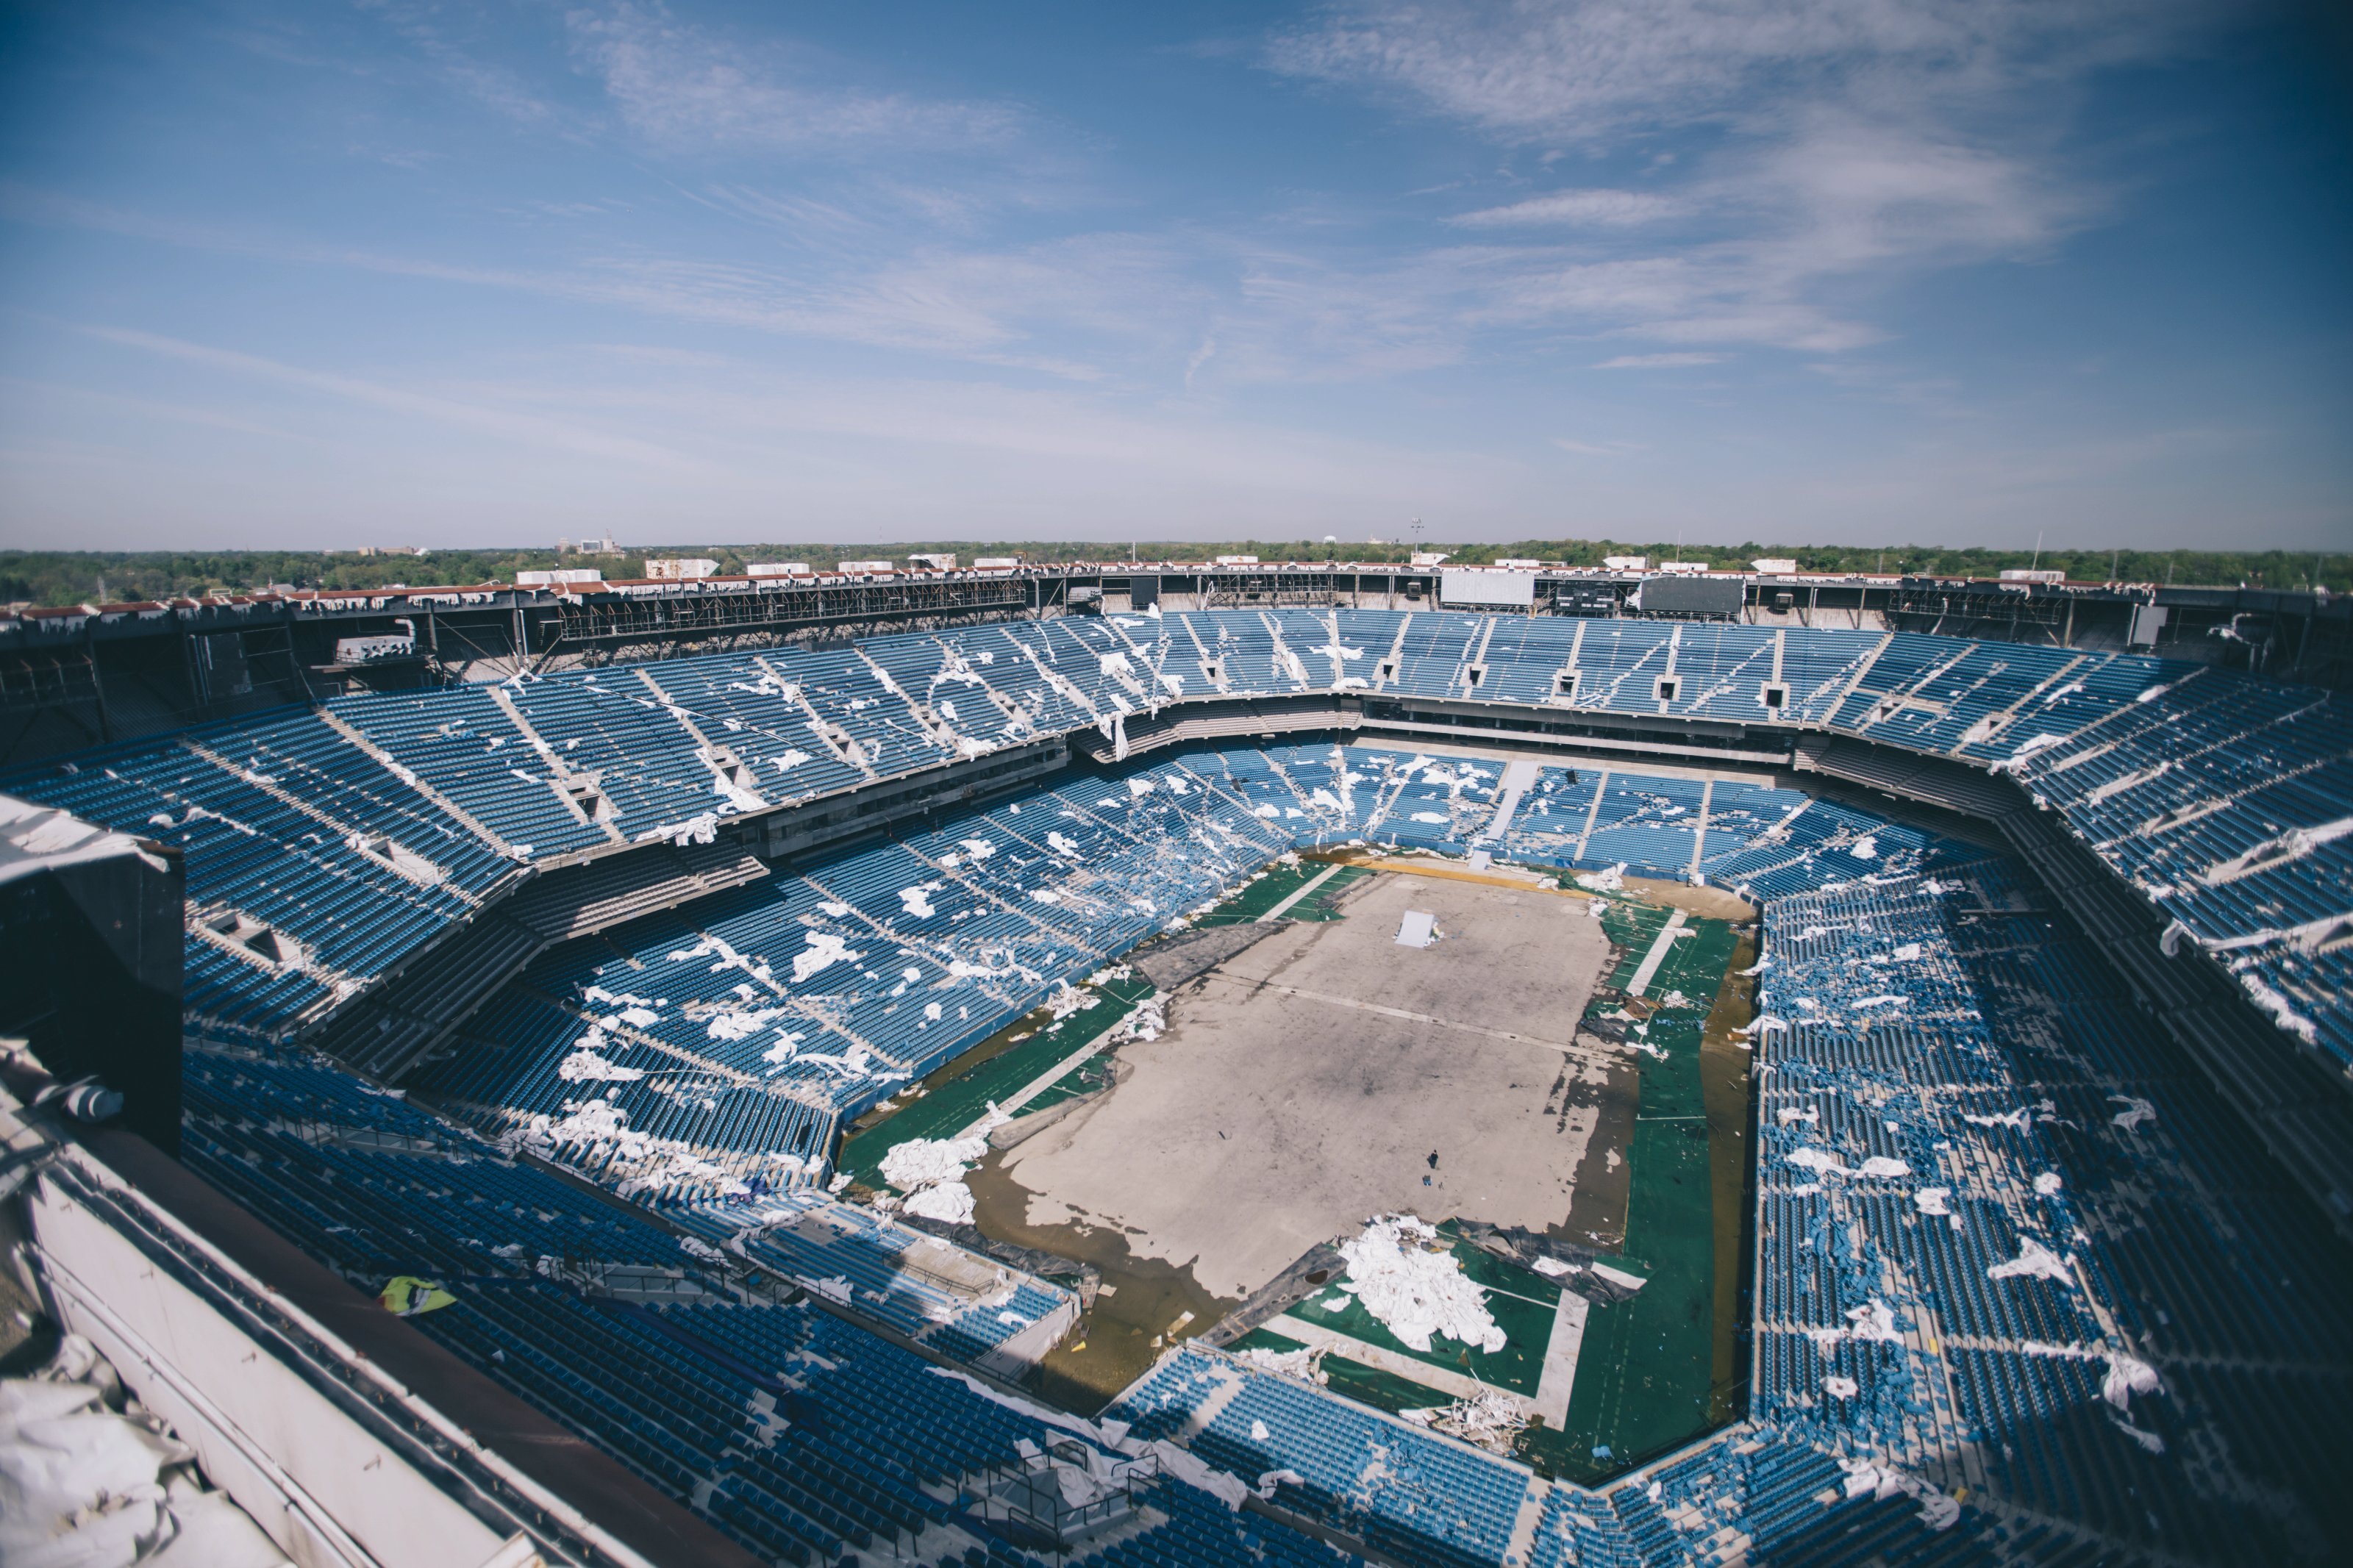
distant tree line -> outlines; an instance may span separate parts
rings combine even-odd
[[[279,587],[350,589],[512,582],[518,572],[563,566],[600,568],[608,579],[642,575],[648,557],[708,557],[724,573],[739,573],[754,562],[801,561],[825,570],[838,561],[946,552],[966,565],[976,556],[1014,555],[1033,563],[1142,560],[1204,561],[1220,554],[1252,554],[1269,563],[1331,560],[1403,564],[1417,549],[1445,552],[1454,563],[1475,564],[1522,557],[1570,566],[1600,566],[1609,554],[1704,562],[1713,568],[1746,570],[1756,558],[1790,558],[1810,573],[1886,572],[1919,575],[1989,577],[2030,563],[2062,571],[2072,580],[2353,591],[2353,555],[2302,552],[2052,549],[2032,551],[1905,545],[1858,547],[1744,543],[1732,547],[1562,539],[1482,544],[1240,540],[1227,542],[928,542],[842,544],[671,545],[601,557],[542,550],[437,550],[419,555],[361,555],[349,552],[0,552],[0,602],[49,605],[147,600],[215,593],[250,594]]]

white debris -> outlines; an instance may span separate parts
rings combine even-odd
[[[1528,1415],[1520,1401],[1493,1390],[1486,1390],[1446,1406],[1400,1411],[1400,1419],[1461,1438],[1498,1454],[1509,1454],[1516,1438],[1528,1426]]]
[[[1058,853],[1074,859],[1081,858],[1080,847],[1077,843],[1058,831],[1050,831],[1047,837],[1050,847]]]
[[[1878,855],[1875,836],[1866,835],[1849,847],[1848,853],[1857,858],[1866,860],[1875,859]]]
[[[2125,1411],[2133,1394],[2148,1394],[2163,1392],[2161,1380],[2156,1370],[2147,1363],[2124,1352],[2116,1352],[2108,1357],[2108,1367],[2103,1380],[2102,1392],[2104,1398],[2117,1410]]]
[[[912,1192],[928,1185],[959,1180],[969,1163],[985,1156],[987,1147],[986,1136],[973,1136],[955,1140],[915,1139],[897,1144],[885,1153],[878,1170],[884,1181],[904,1192]]]
[[[1411,820],[1421,823],[1444,826],[1451,820],[1441,813],[1423,811],[1411,814]]]
[[[1638,1291],[1647,1284],[1647,1279],[1596,1260],[1589,1267],[1593,1274],[1609,1283],[1628,1291]]]
[[[923,1188],[907,1199],[903,1207],[906,1213],[954,1224],[970,1223],[975,1211],[974,1196],[967,1185],[960,1180],[942,1183]]]
[[[1855,1397],[1859,1392],[1859,1386],[1855,1380],[1842,1376],[1832,1374],[1822,1378],[1822,1385],[1826,1393],[1835,1397],[1845,1398]]]
[[[2144,1122],[2156,1121],[2157,1113],[2154,1105],[2147,1100],[2135,1097],[2113,1095],[2106,1097],[2110,1101],[2123,1104],[2126,1109],[2112,1117],[2112,1124],[2126,1131],[2135,1131]]]
[[[996,852],[996,846],[989,839],[975,837],[958,840],[959,845],[966,851],[969,859],[979,860],[992,857]]]
[[[1796,1122],[1815,1123],[1819,1119],[1819,1110],[1811,1106],[1803,1108],[1792,1107],[1782,1107],[1777,1113],[1778,1121],[1784,1126]]]
[[[2316,1041],[2316,1026],[2310,1018],[2296,1011],[2286,996],[2264,981],[2253,970],[2240,972],[2238,980],[2256,1005],[2271,1016],[2277,1026],[2310,1045]]]
[[[2035,1176],[2032,1184],[2035,1193],[2046,1196],[2057,1194],[2063,1185],[2062,1177],[2056,1172],[2044,1172]]]
[[[2023,1132],[2031,1126],[2032,1112],[2025,1107],[2010,1112],[1989,1116],[1964,1113],[1963,1120],[1969,1124],[1990,1128],[2007,1125]]]
[[[928,895],[944,889],[944,884],[934,879],[900,889],[898,895],[906,913],[918,918],[929,918],[936,913]]]
[[[1872,1008],[1884,1006],[1908,1006],[1909,997],[1894,994],[1886,994],[1858,999],[1851,1005],[1852,1010],[1859,1013]]]
[[[1835,1154],[1818,1147],[1808,1145],[1792,1152],[1788,1157],[1788,1163],[1803,1169],[1844,1174],[1852,1173]]]
[[[1417,948],[1428,948],[1434,941],[1434,915],[1429,912],[1410,910],[1404,912],[1395,944]]]
[[[1852,1325],[1848,1332],[1855,1340],[1900,1343],[1902,1337],[1895,1325],[1891,1309],[1875,1297],[1849,1310],[1846,1314]]]
[[[616,1064],[584,1043],[558,1065],[557,1077],[566,1082],[599,1081],[607,1082],[625,1082],[641,1079],[646,1076],[644,1070]]]
[[[1923,955],[1923,944],[1916,942],[1899,944],[1893,952],[1893,959],[1901,962],[1911,962],[1919,960]]]
[[[1409,1214],[1376,1217],[1360,1236],[1339,1247],[1349,1274],[1341,1288],[1356,1295],[1368,1311],[1409,1348],[1427,1352],[1434,1333],[1492,1353],[1502,1351],[1507,1340],[1484,1305],[1484,1291],[1466,1276],[1451,1252],[1439,1246],[1435,1227]]]
[[[1590,891],[1602,892],[1620,890],[1623,886],[1623,875],[1627,865],[1621,862],[1606,870],[1595,873],[1581,873],[1575,875],[1574,879],[1578,886]]]
[[[1106,1033],[1104,1039],[1111,1044],[1133,1040],[1146,1044],[1155,1040],[1166,1031],[1165,999],[1155,995],[1140,1003]]]
[[[1297,1471],[1286,1468],[1266,1471],[1260,1476],[1255,1491],[1261,1501],[1271,1501],[1276,1495],[1278,1487],[1284,1482],[1303,1488],[1308,1484],[1306,1479]]]
[[[706,812],[684,821],[658,826],[638,835],[635,842],[643,843],[666,838],[681,848],[691,844],[710,844],[714,841],[717,828],[717,812]]]
[[[126,1568],[135,1561],[238,1568],[286,1568],[285,1557],[225,1492],[206,1490],[193,1463],[195,1451],[133,1400],[119,1414],[109,1406],[121,1386],[113,1368],[79,1335],[67,1335],[48,1365],[30,1378],[0,1381],[0,1562],[37,1568]]]
[[[1920,1212],[1925,1215],[1940,1216],[1948,1215],[1951,1211],[1947,1205],[1951,1194],[1951,1188],[1939,1186],[1919,1188],[1914,1194],[1914,1200]]]
[[[1988,1277],[1998,1279],[2014,1277],[2031,1277],[2046,1279],[2072,1288],[2075,1282],[2072,1268],[2067,1260],[2053,1253],[2031,1237],[2021,1236],[2021,1254],[2015,1260],[1989,1266]]]
[[[1909,1496],[1921,1503],[1917,1517],[1933,1531],[1948,1530],[1958,1519],[1961,1506],[1955,1499],[1894,1468],[1882,1468],[1863,1459],[1842,1459],[1838,1462],[1847,1473],[1843,1489],[1848,1500],[1870,1497],[1883,1500],[1900,1495]]]
[[[1872,1156],[1865,1160],[1857,1173],[1863,1177],[1899,1177],[1910,1174],[1908,1165],[1903,1161],[1885,1156]]]
[[[1318,1368],[1322,1352],[1305,1348],[1286,1352],[1253,1347],[1232,1352],[1237,1359],[1263,1372],[1318,1384],[1328,1383],[1328,1376]]]
[[[862,953],[849,951],[843,938],[830,932],[809,931],[806,933],[807,949],[794,958],[793,979],[796,984],[805,983],[818,973],[838,963],[856,962],[863,957]]]

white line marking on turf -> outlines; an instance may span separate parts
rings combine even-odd
[[[1297,903],[1335,875],[1344,868],[1335,862],[1257,919],[1256,923],[1271,923],[1280,918]]]
[[[1535,1046],[1575,1058],[1605,1065],[1620,1065],[1622,1057],[1537,1037],[1442,1018],[1430,1015],[1271,983],[1258,984],[1256,988],[1334,1005],[1478,1035],[1504,1042]],[[1242,984],[1253,984],[1243,980],[1234,982]]]

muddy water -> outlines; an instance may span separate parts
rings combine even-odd
[[[1027,1218],[1030,1194],[1006,1169],[1007,1152],[996,1151],[965,1178],[975,1196],[975,1223],[987,1236],[1092,1265],[1102,1272],[1103,1290],[1062,1343],[1049,1352],[1030,1384],[1041,1396],[1063,1407],[1091,1416],[1145,1372],[1168,1343],[1203,1332],[1240,1304],[1238,1300],[1214,1297],[1195,1279],[1189,1268],[1133,1252],[1127,1233],[1115,1225],[1092,1223],[1082,1215],[1069,1223],[1032,1226]]]
[[[1631,1066],[1609,1065],[1603,1081],[1594,1082],[1595,1068],[1565,1061],[1545,1110],[1560,1117],[1557,1128],[1566,1130],[1566,1111],[1572,1107],[1591,1108],[1596,1118],[1573,1180],[1570,1210],[1563,1221],[1549,1227],[1549,1234],[1577,1246],[1616,1251],[1623,1247],[1631,1184],[1631,1166],[1628,1158],[1640,1103],[1640,1073]]]
[[[1709,1421],[1728,1421],[1739,1411],[1736,1346],[1746,1211],[1745,1202],[1746,1175],[1754,1154],[1750,1112],[1753,1055],[1731,1033],[1753,1019],[1757,982],[1737,973],[1756,963],[1757,937],[1753,929],[1741,936],[1704,1027],[1701,1050],[1701,1074],[1709,1136],[1715,1241],[1714,1360]]]

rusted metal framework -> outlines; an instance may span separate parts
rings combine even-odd
[[[1059,602],[1060,584],[1027,579],[981,579],[956,581],[914,581],[765,588],[745,592],[643,596],[601,594],[567,599],[550,612],[534,609],[529,622],[535,647],[550,631],[549,642],[673,645],[762,634],[774,636],[807,627],[885,625],[903,627],[911,621],[1019,614]]]
[[[2071,641],[2076,606],[2073,597],[2045,596],[1979,582],[1935,583],[1907,580],[1889,595],[1883,610],[1890,625],[1907,631],[2063,644]]]

